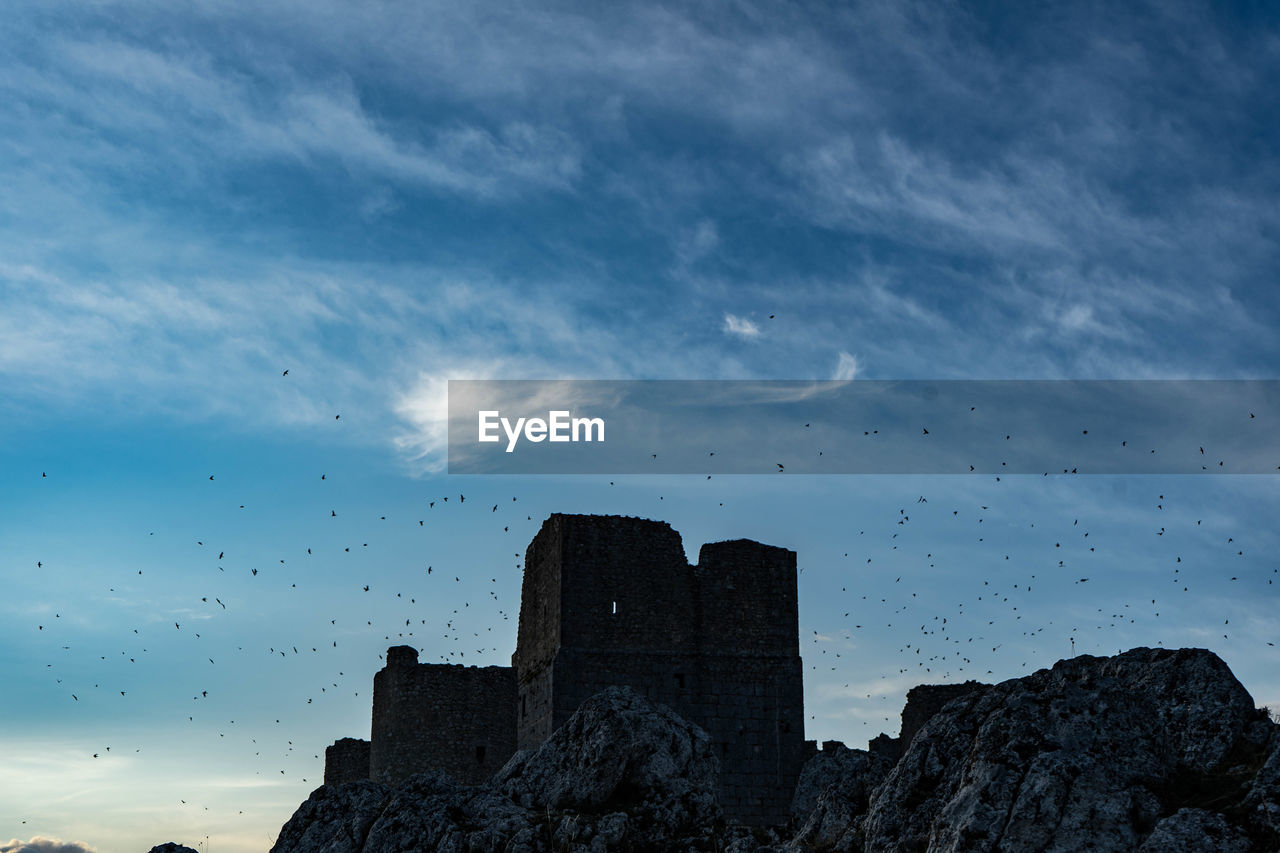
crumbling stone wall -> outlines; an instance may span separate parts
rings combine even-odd
[[[370,759],[370,741],[352,738],[341,738],[325,749],[324,784],[331,785],[368,779],[370,775],[369,763]]]
[[[868,743],[868,751],[894,763],[902,756],[919,730],[949,702],[960,697],[991,686],[984,683],[970,680],[961,684],[919,685],[909,689],[901,716],[900,736],[893,738],[882,732]]]
[[[910,689],[906,696],[906,703],[901,714],[900,747],[905,751],[918,731],[951,700],[991,686],[974,680],[970,680],[960,684],[919,685]]]
[[[518,745],[532,749],[572,715],[583,700],[610,685],[626,685],[688,717],[710,733],[721,762],[720,800],[730,819],[749,824],[785,823],[800,767],[813,749],[803,738],[803,702],[794,552],[745,540],[703,545],[697,566],[688,565],[679,534],[666,523],[612,516],[553,515],[547,520],[527,550],[517,649],[512,661],[518,675]]]
[[[405,645],[388,649],[386,666],[375,675],[371,740],[367,778],[392,785],[424,770],[442,770],[464,784],[479,784],[491,776],[514,754],[516,726],[515,715],[515,670],[509,667],[472,667],[444,664],[418,664],[416,650]]]

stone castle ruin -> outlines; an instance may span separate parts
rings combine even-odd
[[[535,749],[589,697],[609,686],[628,686],[699,724],[710,736],[721,763],[719,799],[728,819],[748,825],[784,824],[801,767],[817,748],[803,737],[802,663],[799,655],[796,553],[744,539],[702,545],[696,566],[687,562],[680,535],[666,523],[628,517],[553,514],[546,520],[526,551],[517,644],[510,668],[418,663],[416,650],[402,645],[388,649],[385,667],[375,675],[371,740],[341,739],[326,750],[325,784],[365,779],[394,784],[422,771],[442,770],[466,785],[486,782],[519,749]]]

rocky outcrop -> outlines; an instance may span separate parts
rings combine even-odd
[[[1223,816],[1203,809],[1184,808],[1159,821],[1138,849],[1138,853],[1249,853],[1253,848],[1247,835],[1239,828],[1228,823]]]
[[[1254,839],[1266,849],[1280,852],[1280,725],[1273,729],[1269,750],[1263,765],[1254,778],[1243,802],[1233,813],[1244,826],[1248,827]]]
[[[323,786],[312,793],[281,831],[271,853],[396,853],[408,850],[473,851],[569,851],[683,849],[715,849],[721,817],[715,794],[719,768],[706,733],[664,706],[652,704],[626,688],[611,688],[589,699],[568,722],[536,751],[517,753],[487,786],[463,786],[441,773],[419,774],[395,789],[369,781]]]
[[[271,851],[296,851],[308,853],[357,853],[361,850],[372,826],[382,813],[391,793],[384,785],[365,780],[341,785],[325,785],[318,788],[302,803],[282,829]]]
[[[198,852],[186,846],[173,842],[167,842],[162,844],[154,846],[148,853],[196,853]]]
[[[545,848],[537,843],[545,833],[537,816],[513,803],[511,799],[486,786],[465,787],[440,773],[413,776],[386,799],[381,813],[371,826],[362,846],[356,849],[368,853],[418,850],[463,851],[518,850],[531,852]]]
[[[716,799],[718,764],[704,732],[663,706],[655,706],[626,689],[611,689],[592,698],[539,749],[516,754],[487,785],[465,787],[440,774],[420,775],[394,790],[368,781],[319,787],[283,829],[272,853],[390,853],[407,850],[487,851],[722,850],[738,853],[815,850],[959,853],[1002,850],[1269,853],[1280,851],[1280,727],[1269,720],[1218,657],[1204,650],[1143,649],[1108,658],[1077,657],[1017,680],[929,694],[928,710],[898,759],[829,742],[805,767],[793,799],[793,825],[768,832],[725,826]]]
[[[870,796],[892,768],[891,762],[872,752],[847,748],[839,744],[829,743],[803,768],[793,800],[792,812],[799,829],[792,844],[813,849],[849,849],[856,841],[858,828],[867,810]]]
[[[1136,850],[1149,841],[1154,851],[1174,843],[1182,849],[1229,849],[1244,837],[1259,845],[1267,828],[1244,812],[1275,737],[1275,728],[1219,658],[1206,650],[1142,649],[1109,658],[1080,657],[1060,662],[1051,669],[969,693],[950,702],[925,723],[869,802],[868,812],[849,845],[870,850],[973,851],[1004,850]],[[1259,814],[1265,815],[1269,793],[1257,793]],[[1189,834],[1203,840],[1199,847],[1189,845]]]
[[[655,821],[662,825],[711,825],[722,818],[715,794],[719,765],[706,732],[663,705],[654,705],[627,688],[609,688],[586,701],[575,715],[534,751],[517,753],[495,776],[493,783],[519,803],[531,808],[571,809],[596,812],[629,810],[634,820]]]

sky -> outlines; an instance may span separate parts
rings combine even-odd
[[[523,549],[551,512],[619,513],[669,521],[694,559],[702,542],[746,537],[796,550],[808,738],[860,745],[883,730],[894,735],[905,690],[917,683],[1015,678],[1069,655],[1158,645],[1207,647],[1222,656],[1260,705],[1280,706],[1278,483],[1274,476],[590,475],[448,475],[445,384],[451,379],[1276,379],[1280,362],[1279,145],[1280,25],[1266,4],[657,3],[137,2],[13,2],[0,28],[0,576],[0,851],[126,853],[170,840],[221,853],[262,851],[323,775],[323,747],[341,736],[368,737],[372,678],[388,645],[413,643],[424,660],[505,665],[514,647]]]

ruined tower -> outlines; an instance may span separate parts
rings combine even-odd
[[[795,552],[742,539],[702,546],[697,566],[688,565],[679,534],[667,524],[630,517],[555,515],[548,518],[526,552],[517,650],[512,659],[518,677],[517,741],[521,748],[534,747],[565,722],[585,699],[610,685],[627,685],[696,722],[710,734],[721,762],[720,800],[729,819],[750,824],[784,823],[795,783],[808,750],[803,737],[802,664],[799,656]]]
[[[419,663],[413,647],[390,647],[384,668],[375,675],[370,743],[345,738],[326,750],[326,784],[367,778],[393,785],[420,771],[441,770],[467,785],[485,782],[520,748],[536,748],[591,696],[609,686],[628,686],[699,724],[710,736],[721,764],[719,799],[729,820],[759,826],[785,823],[801,764],[816,748],[803,737],[802,663],[799,656],[796,553],[743,539],[702,545],[696,566],[687,563],[680,535],[666,523],[628,517],[553,514],[546,520],[526,551],[517,645],[510,668]]]

